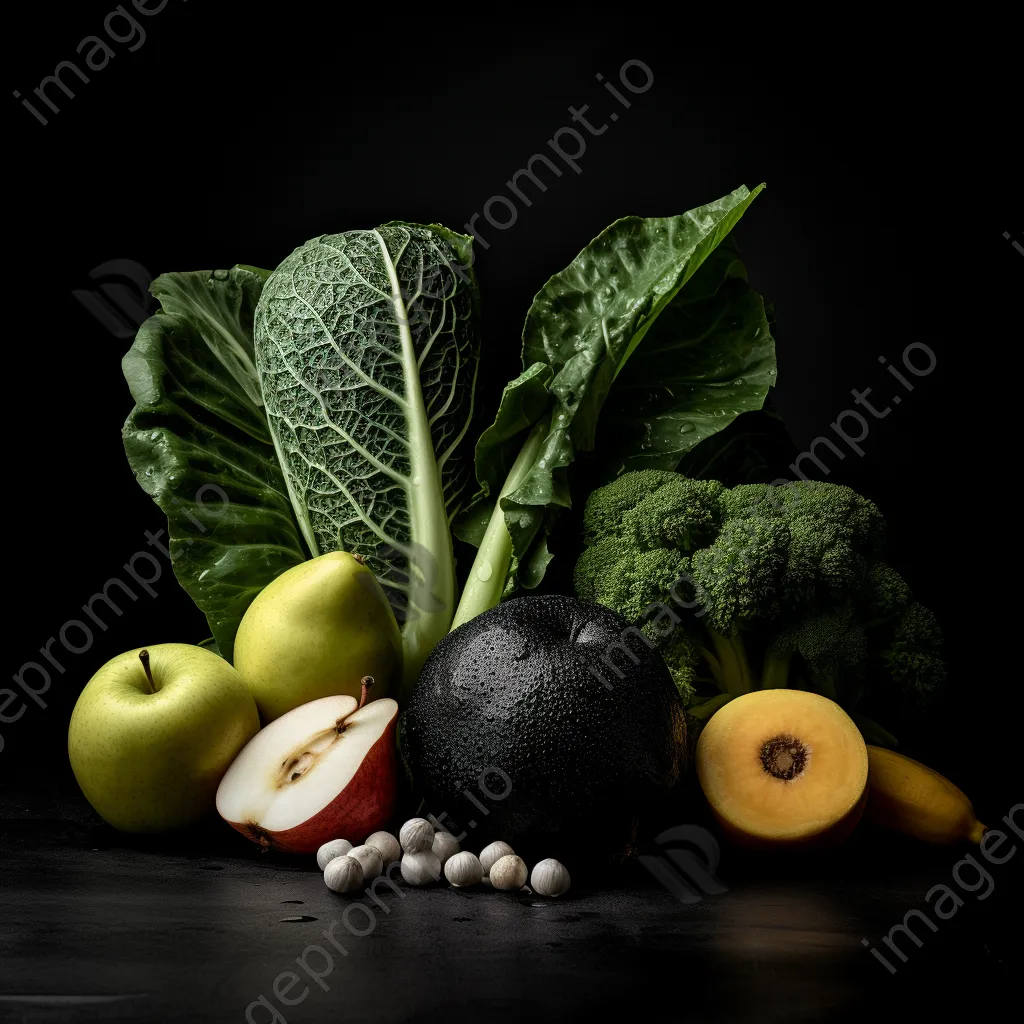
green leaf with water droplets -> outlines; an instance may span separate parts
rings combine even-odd
[[[500,501],[513,551],[504,559],[514,583],[519,566],[530,566],[528,585],[537,586],[550,559],[546,546],[537,546],[542,533],[550,530],[559,511],[571,505],[568,471],[578,452],[593,450],[602,409],[617,377],[647,344],[645,339],[708,258],[718,249],[764,185],[751,190],[743,186],[719,200],[674,217],[655,218],[625,217],[606,228],[563,270],[552,277],[536,295],[527,316],[523,336],[523,376],[545,373],[545,403],[534,419],[508,416],[503,404],[484,437],[510,418],[518,423],[518,434],[501,431],[500,466],[509,467],[534,424],[545,424],[544,438],[530,465]],[[645,362],[642,371],[652,385],[666,375],[685,376],[696,352],[683,348],[673,353],[667,346],[660,359]],[[496,488],[494,446],[477,444],[476,472],[480,488],[476,501],[492,501]],[[478,517],[465,536],[482,537]],[[504,396],[517,402],[517,415],[522,406],[515,388]],[[720,425],[706,424],[711,430],[726,426],[728,419],[722,416]],[[624,452],[612,450],[609,457],[622,461]],[[477,609],[460,607],[459,615],[476,613]]]
[[[608,478],[622,471],[649,468],[674,470],[685,454],[732,423],[742,413],[761,409],[776,374],[775,347],[763,300],[749,284],[733,239],[729,237],[704,263],[685,288],[676,295],[616,379],[601,418],[598,446]]]

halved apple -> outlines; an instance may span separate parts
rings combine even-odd
[[[361,701],[343,695],[320,698],[296,708],[267,725],[242,749],[220,782],[216,801],[219,814],[237,830],[262,846],[289,852],[314,852],[328,840],[343,838],[355,844],[386,824],[394,811],[397,777],[395,735],[398,707],[394,699],[384,698],[365,703],[366,686]]]

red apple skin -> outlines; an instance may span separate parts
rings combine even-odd
[[[396,800],[398,769],[396,742],[397,713],[363,759],[358,769],[346,788],[314,817],[296,827],[280,832],[268,831],[252,823],[229,822],[233,828],[260,845],[289,853],[315,853],[320,846],[332,839],[345,838],[357,846],[368,835],[383,828],[393,815]]]

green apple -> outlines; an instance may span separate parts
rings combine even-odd
[[[101,667],[83,689],[71,716],[68,745],[71,765],[81,789],[93,808],[111,825],[126,832],[151,833],[187,827],[214,813],[217,785],[240,750],[259,730],[258,708],[239,674],[226,660],[203,648],[185,644],[162,644],[121,654]]]
[[[362,559],[345,552],[333,552],[305,561],[281,574],[256,597],[241,620],[234,642],[234,664],[254,696],[264,725],[310,700],[342,694],[360,699],[362,677],[373,676],[373,698],[381,698],[399,681],[402,670],[402,638],[384,591]]]

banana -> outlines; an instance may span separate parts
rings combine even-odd
[[[868,796],[865,820],[935,844],[953,844],[965,841],[980,843],[985,827],[976,818],[972,804],[963,792],[947,779],[921,763],[887,749],[868,744]]]

